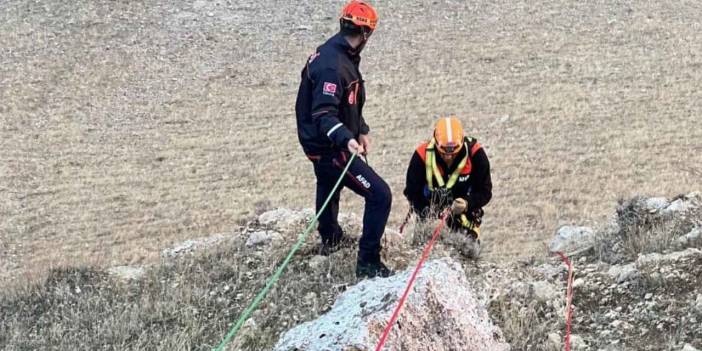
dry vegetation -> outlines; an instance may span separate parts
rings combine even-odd
[[[643,197],[636,197],[619,201],[615,218],[616,225],[598,229],[594,248],[571,258],[577,266],[575,276],[582,281],[575,288],[573,332],[581,340],[586,340],[589,349],[622,350],[680,350],[684,344],[702,345],[702,336],[697,318],[702,317],[702,310],[693,306],[700,293],[700,284],[702,280],[701,257],[697,256],[691,261],[673,260],[647,267],[640,265],[640,276],[617,289],[611,287],[620,284],[606,272],[611,265],[635,262],[641,254],[681,252],[684,247],[702,247],[702,240],[684,245],[676,244],[676,240],[702,225],[702,208],[698,205],[683,214],[652,210]],[[545,303],[524,291],[523,296],[507,293],[490,302],[491,315],[501,327],[514,350],[553,350],[552,345],[546,341],[548,334],[557,331],[561,334],[565,326],[563,301],[556,301],[552,304]],[[525,273],[537,265],[513,265],[510,272],[510,278],[519,281],[540,280],[532,275],[525,277]],[[637,310],[642,304],[650,304],[653,308]],[[564,286],[566,272],[564,268],[560,278]],[[616,323],[627,324],[628,328],[619,328]]]
[[[267,228],[253,220],[227,241],[211,249],[166,260],[148,270],[145,276],[137,280],[122,280],[91,267],[52,269],[43,284],[30,284],[0,294],[0,349],[15,350],[40,349],[45,350],[210,350],[218,344],[284,258],[304,223],[285,230],[282,242],[250,247],[245,244],[250,233]],[[699,293],[702,274],[700,256],[695,262],[677,263],[671,269],[689,276],[646,273],[623,293],[606,287],[612,284],[611,278],[599,270],[589,271],[585,262],[618,256],[597,247],[578,260],[578,276],[587,282],[576,287],[574,333],[595,349],[620,350],[679,350],[685,341],[701,345],[700,326],[689,317],[702,318],[702,308],[695,312],[690,304]],[[529,284],[553,279],[555,294],[562,295],[566,270],[556,260],[549,264],[543,256],[524,261],[497,264],[486,260],[466,260],[442,238],[435,247],[431,257],[451,256],[461,261],[477,297],[489,306],[490,312],[514,350],[552,350],[547,334],[564,330],[563,300],[536,298]],[[270,350],[282,333],[295,325],[315,318],[330,309],[337,296],[356,281],[353,263],[357,244],[349,243],[328,258],[315,255],[318,249],[315,240],[310,240],[298,251],[287,270],[226,349],[231,350]],[[702,208],[698,207],[682,216],[670,216],[648,212],[639,197],[621,203],[617,214],[618,230],[600,232],[598,244],[609,246],[620,243],[622,253],[636,257],[637,252],[659,251],[661,242],[669,243],[689,231],[692,225],[702,226]],[[387,241],[383,254],[394,269],[405,269],[419,257],[433,226],[430,222],[408,227],[406,236]],[[611,317],[607,317],[615,308],[627,310],[641,301],[652,292],[661,305],[652,313],[637,313],[630,318],[618,317],[638,327],[650,327],[651,332],[639,334],[636,327],[622,336],[613,333],[601,338],[598,327],[610,328]],[[343,222],[346,230],[357,231],[361,228],[358,219]],[[660,330],[651,327],[662,319],[668,326]],[[621,339],[614,349],[609,348],[616,337]]]
[[[297,144],[293,108],[300,67],[309,53],[337,28],[335,17],[342,2],[201,1],[177,3],[163,0],[131,1],[49,1],[3,0],[0,6],[0,281],[13,286],[46,275],[50,268],[81,265],[97,267],[154,261],[160,249],[183,239],[226,232],[265,203],[272,207],[311,207],[314,183],[311,168]],[[508,258],[530,254],[561,223],[603,220],[615,199],[637,193],[673,194],[699,188],[702,159],[702,128],[698,125],[702,106],[702,32],[699,21],[702,11],[698,2],[443,1],[384,1],[377,3],[382,19],[362,62],[369,93],[366,117],[373,130],[374,148],[369,161],[389,182],[396,197],[391,224],[398,225],[407,210],[401,196],[406,164],[415,145],[428,134],[435,115],[456,112],[486,147],[492,162],[495,198],[486,210],[484,237],[490,257]],[[360,209],[360,201],[345,200],[345,209]]]
[[[263,228],[254,221],[243,231],[216,248],[164,261],[147,272],[145,276],[137,280],[123,280],[91,267],[61,268],[51,270],[43,284],[29,284],[0,295],[0,349],[15,350],[187,350],[210,350],[217,346],[282,261],[297,238],[294,233],[302,227],[290,229],[283,242],[270,246],[252,248],[245,245],[248,233]],[[283,275],[225,350],[270,350],[284,331],[301,322],[313,319],[330,309],[337,296],[356,281],[354,265],[357,243],[349,243],[328,258],[317,256],[318,246],[314,241],[302,246]],[[387,245],[384,255],[396,258],[390,260],[393,267],[403,269],[408,265],[406,260],[419,256],[422,245],[413,245],[407,235],[405,241]],[[346,230],[359,230],[359,223],[345,224]],[[419,226],[416,231],[425,236],[426,226]],[[435,254],[447,254],[441,248]]]
[[[656,252],[665,252],[676,246],[676,240],[697,227],[702,227],[702,207],[691,210],[684,216],[675,216],[670,213],[665,213],[650,210],[645,198],[638,196],[631,199],[620,200],[617,207],[616,226],[600,233],[595,250],[598,259],[610,263],[619,263],[625,260],[633,261],[641,254]]]

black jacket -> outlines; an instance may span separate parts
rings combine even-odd
[[[368,134],[369,128],[362,117],[362,110],[365,100],[365,92],[363,79],[358,68],[360,61],[360,57],[341,34],[337,34],[317,49],[316,53],[311,56],[302,71],[301,78],[296,104],[296,110],[298,137],[304,151],[308,155],[317,155],[329,152],[335,149],[345,149],[349,140],[353,138],[358,138],[360,134]]]
[[[438,199],[430,193],[427,184],[424,157],[419,153],[423,153],[422,147],[427,148],[425,143],[416,150],[411,159],[407,172],[404,194],[409,201],[414,211],[421,213],[430,205],[442,208],[449,205],[452,200],[459,197],[468,200],[468,212],[481,208],[489,202],[492,196],[492,186],[489,161],[485,152],[482,147],[476,147],[477,151],[469,158],[470,164],[470,170],[469,174],[462,173],[458,180],[449,193],[450,199]],[[470,143],[466,143],[457,156],[452,166],[448,168],[442,158],[436,155],[437,165],[443,172],[446,183],[465,155],[476,143],[474,139]],[[435,190],[437,186],[436,180],[432,178]]]

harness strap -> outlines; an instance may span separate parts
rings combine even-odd
[[[427,182],[429,190],[433,192],[434,191],[433,182],[433,178],[435,178],[438,186],[441,188],[451,189],[455,185],[460,173],[466,165],[469,156],[468,152],[458,165],[458,166],[450,176],[448,181],[446,184],[436,162],[435,147],[436,140],[433,137],[426,150],[426,161],[425,165]]]

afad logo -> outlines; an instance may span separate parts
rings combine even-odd
[[[471,175],[467,175],[459,177],[458,181],[461,182],[463,182],[468,181],[468,180],[470,176]]]
[[[366,189],[370,189],[371,185],[369,181],[366,180],[363,176],[359,174],[359,175],[356,176],[356,178]]]
[[[350,105],[354,105],[356,102],[356,96],[355,91],[352,90],[349,94],[348,98],[348,102]]]

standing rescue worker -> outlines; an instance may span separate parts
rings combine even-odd
[[[467,244],[464,253],[471,257],[478,257],[480,245],[479,237],[481,220],[483,215],[483,208],[492,198],[492,186],[489,161],[485,152],[479,143],[473,138],[464,136],[464,132],[460,122],[455,116],[442,117],[437,121],[432,138],[418,147],[412,157],[407,172],[404,194],[410,202],[411,208],[422,220],[433,214],[438,214],[450,206],[451,212],[446,224],[455,232],[459,232]]]
[[[369,127],[364,120],[362,110],[365,100],[364,82],[359,69],[360,53],[376,27],[378,18],[375,8],[363,1],[351,1],[344,6],[340,18],[340,32],[329,39],[310,56],[302,72],[296,104],[297,127],[299,140],[306,155],[312,161],[317,181],[316,190],[316,208],[318,212],[335,185],[350,158],[351,153],[365,155],[370,148]],[[392,272],[380,261],[381,240],[391,207],[391,191],[386,182],[366,163],[356,156],[343,178],[343,185],[366,199],[363,223],[363,232],[360,240],[356,271],[358,277],[390,276]],[[328,206],[320,215],[318,229],[322,240],[320,254],[328,255],[337,250],[346,238],[337,220],[341,187],[333,195]]]

